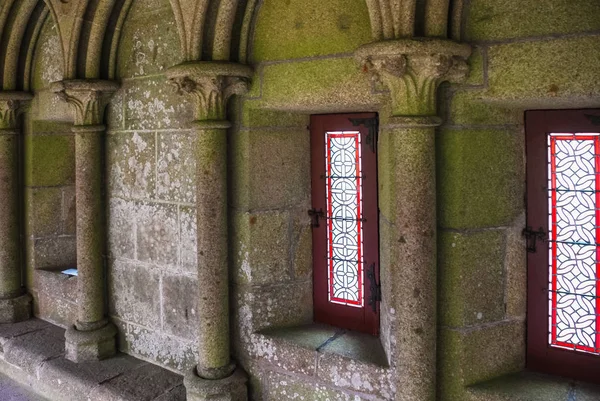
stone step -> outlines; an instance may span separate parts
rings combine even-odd
[[[107,360],[81,363],[72,362],[64,358],[64,329],[38,319],[31,319],[24,322],[12,324],[0,324],[0,372],[52,401],[84,401],[88,400],[103,401],[184,401],[186,397],[181,375],[125,354],[119,354]]]

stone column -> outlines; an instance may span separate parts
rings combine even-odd
[[[13,323],[29,319],[31,315],[31,296],[25,292],[22,286],[21,245],[19,195],[20,191],[19,174],[19,140],[20,130],[18,126],[19,115],[23,110],[23,106],[33,97],[29,94],[22,92],[0,92],[0,323]]]
[[[386,286],[389,290],[385,302],[396,310],[395,335],[398,366],[397,401],[434,401],[436,397],[436,304],[437,300],[436,227],[435,128],[442,122],[436,115],[436,94],[439,84],[444,81],[458,81],[466,76],[468,69],[466,61],[471,51],[470,46],[439,39],[408,39],[368,44],[358,49],[355,55],[362,65],[363,71],[371,73],[373,78],[388,87],[391,97],[391,114],[381,115],[380,152],[379,169],[381,218],[390,223],[382,230],[381,251],[387,264],[382,266],[382,280],[389,280]]]
[[[116,351],[115,344],[116,327],[105,316],[105,240],[104,176],[103,171],[105,127],[102,123],[104,118],[104,111],[110,97],[119,87],[116,83],[109,81],[83,80],[71,80],[54,83],[50,89],[74,107],[75,123],[72,129],[75,135],[76,189],[76,225],[77,247],[77,298],[78,318],[74,325],[66,330],[66,358],[75,362],[103,359],[114,355]]]
[[[192,95],[195,102],[195,120],[193,126],[197,136],[196,150],[196,164],[197,249],[199,297],[197,306],[199,323],[198,332],[199,359],[196,368],[184,377],[188,400],[193,401],[217,400],[242,401],[247,400],[246,377],[242,369],[237,369],[230,356],[228,252],[227,197],[227,130],[231,125],[226,118],[227,101],[232,95],[245,93],[252,70],[246,65],[222,62],[196,62],[175,66],[167,71],[167,76],[177,87],[180,93]]]

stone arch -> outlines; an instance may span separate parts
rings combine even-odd
[[[49,10],[42,0],[8,0],[0,11],[0,81],[1,89],[5,91],[29,90],[33,55],[34,49],[43,24],[47,18]]]

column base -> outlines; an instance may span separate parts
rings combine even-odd
[[[14,323],[23,321],[31,318],[31,310],[32,298],[30,294],[24,294],[24,295],[8,299],[0,299],[0,323]]]
[[[230,376],[222,379],[214,380],[203,379],[197,375],[195,368],[187,372],[184,378],[184,385],[186,389],[187,401],[248,401],[246,384],[248,379],[244,371],[238,367]]]
[[[69,327],[65,334],[65,358],[76,363],[88,361],[96,361],[105,359],[116,355],[116,342],[115,337],[117,333],[117,328],[110,322],[98,329],[91,331],[79,331],[73,326]]]

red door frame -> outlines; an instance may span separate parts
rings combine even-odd
[[[375,281],[379,284],[379,253],[377,175],[377,159],[376,150],[367,145],[368,128],[363,125],[355,127],[349,119],[376,118],[376,113],[358,113],[354,114],[317,115],[311,116],[311,150],[312,206],[314,210],[327,210],[325,171],[325,133],[333,131],[357,131],[361,133],[362,153],[362,178],[363,255],[364,306],[361,308],[332,303],[328,299],[327,222],[322,219],[318,227],[313,227],[313,271],[314,293],[314,318],[316,322],[324,323],[347,329],[364,332],[374,335],[379,335],[379,302],[375,302],[375,311],[368,301],[372,295],[367,274],[368,267],[375,265]]]
[[[527,264],[528,268],[527,339],[527,369],[600,384],[600,356],[549,346],[549,305],[548,298],[549,272],[549,255],[547,243],[538,241],[537,252],[528,253]],[[536,231],[540,226],[548,234],[548,164],[547,133],[600,133],[600,110],[562,110],[560,111],[528,111],[525,116],[526,134],[527,178],[527,225]]]

